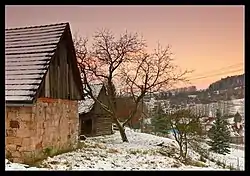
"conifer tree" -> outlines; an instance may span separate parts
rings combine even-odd
[[[207,143],[211,146],[210,150],[216,152],[214,153],[224,154],[222,155],[229,154],[230,152],[230,132],[229,130],[227,121],[221,117],[221,114],[219,110],[217,110],[216,117],[216,119],[212,127],[209,132],[210,135],[209,136],[211,140]]]
[[[238,111],[237,112],[234,116],[234,121],[235,123],[243,121],[242,120],[242,118]]]
[[[162,105],[160,103],[153,109],[153,113],[152,124],[154,126],[154,130],[155,132],[164,133],[170,128],[168,124],[167,124],[165,119],[166,115],[166,114],[163,109]]]

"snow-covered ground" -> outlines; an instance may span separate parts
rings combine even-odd
[[[235,168],[236,168],[239,166],[240,171],[245,169],[245,154],[244,150],[238,149],[233,147],[231,148],[230,149],[230,154],[224,155],[219,154],[210,152],[210,157],[215,159],[215,160],[226,163],[227,165],[231,165]],[[207,144],[203,143],[203,148],[209,148],[209,146]],[[244,145],[240,145],[243,147],[244,147]],[[231,145],[233,145],[232,143]]]
[[[240,114],[243,118],[244,121],[245,107],[244,109],[245,105],[245,98],[241,98],[243,99],[235,99],[228,102],[231,104],[231,108],[229,108],[229,113],[231,114],[235,114],[237,112],[241,113]]]
[[[176,142],[172,139],[156,136],[149,134],[136,132],[130,129],[126,128],[126,132],[129,142],[130,143],[122,143],[119,132],[112,135],[88,138],[84,141],[82,148],[72,152],[66,153],[52,157],[50,157],[43,161],[41,165],[42,168],[29,167],[29,166],[10,162],[6,160],[6,170],[38,170],[36,169],[49,170],[215,170],[219,170],[223,168],[217,166],[215,162],[208,161],[202,165],[205,167],[198,167],[190,165],[185,165],[179,161],[176,157],[178,153],[178,148]],[[227,161],[226,162],[228,165],[232,163],[236,168],[237,164],[237,157],[240,157],[240,164],[244,170],[244,151],[239,152],[234,150],[232,154],[225,156]],[[196,163],[199,159],[199,154],[191,150],[190,150],[188,154]],[[171,156],[161,154],[163,149],[171,149]],[[210,154],[215,158],[223,161],[223,157],[217,154]],[[164,142],[164,147],[157,146],[157,144],[161,143]]]
[[[41,168],[31,167],[25,164],[13,163],[12,163],[6,159],[5,160],[5,170],[49,170],[46,168]]]

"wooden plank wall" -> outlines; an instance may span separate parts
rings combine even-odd
[[[39,96],[51,97],[49,98],[72,99],[80,99],[81,95],[76,83],[75,79],[74,74],[77,71],[73,71],[72,64],[72,57],[70,53],[67,49],[68,49],[67,44],[65,40],[63,40],[59,45],[58,51],[51,63],[51,64],[45,78],[45,82],[42,89],[44,89],[40,92],[45,92]]]
[[[49,80],[50,76],[50,70],[48,70],[46,75],[45,84],[45,97],[50,97],[50,78]]]
[[[95,135],[97,136],[102,135],[106,135],[111,134],[112,130],[111,131],[112,127],[112,119],[110,117],[103,114],[99,114],[95,116],[97,117],[96,119],[96,123],[95,125],[96,131]]]

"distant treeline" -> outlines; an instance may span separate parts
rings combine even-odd
[[[243,75],[230,76],[230,77],[223,78],[220,80],[213,83],[209,85],[208,89],[211,91],[219,90],[223,90],[237,87],[245,86],[245,74],[241,74]]]

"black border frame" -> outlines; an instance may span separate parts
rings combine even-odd
[[[141,3],[137,1],[129,1],[125,2],[119,1],[113,2],[115,1],[103,1],[103,3],[99,2],[88,1],[81,1],[85,3],[84,4],[80,4],[69,1],[73,4],[60,4],[63,5],[244,5],[246,1],[234,0],[193,0],[189,1],[185,0],[181,1],[180,0],[166,1],[160,1],[154,0],[156,1],[146,2]],[[245,5],[245,47],[247,49],[248,39],[247,41],[248,36],[247,32],[249,30],[247,23],[249,16]],[[230,172],[224,171],[219,172],[217,171],[212,172],[213,171],[203,171],[202,175],[203,174],[212,174],[208,172],[211,172],[214,174],[245,174],[245,172],[243,171]],[[247,124],[248,119],[245,119],[245,138],[246,142],[245,149],[245,156],[247,157],[248,152],[247,137]],[[8,5],[31,5],[28,3],[23,1],[22,0],[22,4],[20,4],[21,1],[8,1]],[[76,171],[71,172],[67,171],[65,172],[57,171],[53,173],[62,175],[65,174],[82,174],[79,172],[74,172]],[[155,171],[150,171],[148,172],[150,175],[154,172],[153,174],[162,174],[166,175],[169,172],[163,171],[159,172]],[[2,140],[5,139],[5,120],[0,124],[3,124],[2,131]],[[245,66],[245,87],[248,87],[248,82],[247,69]],[[3,149],[2,154],[4,164],[2,165],[5,172],[5,149]],[[13,172],[8,170],[5,174],[14,174],[21,175],[20,171]],[[40,3],[36,0],[37,5],[48,5],[50,4],[46,4],[46,1],[40,1]],[[1,107],[5,115],[5,98],[2,101],[3,105]],[[248,169],[249,165],[247,160],[245,160],[245,171],[249,170]],[[247,101],[248,92],[245,90],[245,103],[248,104]],[[103,174],[99,171],[95,171],[88,174]],[[5,80],[5,68],[2,69],[3,73],[3,80]],[[3,63],[0,65],[4,66],[5,64],[4,59],[0,59]],[[107,171],[106,170],[107,174],[112,174],[112,171]],[[245,58],[247,57],[247,51],[245,48]],[[189,170],[190,174],[195,174],[196,172],[190,171]],[[187,171],[183,171],[182,174],[188,174]],[[5,91],[3,89],[3,97],[5,97]],[[248,115],[248,109],[246,109],[245,114]],[[138,172],[145,172],[140,174],[148,174],[144,171],[140,171]],[[52,1],[48,1],[52,3],[50,5],[56,5],[56,3],[53,4]],[[197,173],[198,175],[202,174],[198,170]],[[245,59],[245,64],[247,65],[247,59]],[[170,171],[169,174],[176,174]],[[46,173],[51,174],[51,170]],[[5,8],[4,6],[3,12],[5,12]],[[4,51],[0,52],[4,55]],[[3,147],[5,148],[5,141]],[[123,172],[117,173],[122,174]],[[119,172],[118,170],[114,172]],[[6,24],[5,18],[4,21]],[[2,119],[4,119],[3,117],[2,115]],[[126,174],[126,172],[123,173]],[[40,172],[42,171],[37,171]]]

